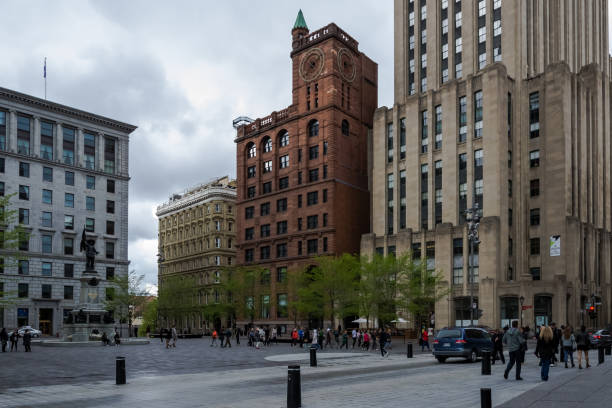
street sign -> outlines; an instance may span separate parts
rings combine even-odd
[[[533,305],[523,305],[522,308],[522,310],[527,310],[533,308]]]

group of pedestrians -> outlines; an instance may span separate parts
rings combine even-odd
[[[176,345],[178,337],[177,331],[174,325],[170,328],[162,328],[160,331],[160,341],[162,344],[165,340],[165,345],[166,349],[172,348],[176,348]]]
[[[2,328],[0,332],[0,340],[2,352],[7,352],[7,347],[10,341],[10,351],[18,351],[18,341],[20,337],[17,329],[13,330],[10,335],[7,333],[6,328]],[[31,352],[31,344],[32,336],[29,329],[24,331],[23,338],[23,344],[25,352]]]

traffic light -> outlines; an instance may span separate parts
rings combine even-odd
[[[483,310],[482,309],[478,309],[477,312],[477,319],[480,319],[481,318],[483,314]]]
[[[597,313],[594,306],[591,305],[588,309],[589,317],[594,320],[595,319],[597,318]]]

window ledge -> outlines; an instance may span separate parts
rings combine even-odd
[[[41,231],[50,232],[55,233],[56,231],[56,229],[49,227],[39,227],[38,230]]]

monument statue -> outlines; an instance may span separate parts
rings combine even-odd
[[[94,267],[95,257],[99,252],[95,249],[95,240],[88,240],[85,233],[85,229],[83,229],[82,237],[80,244],[80,250],[81,252],[85,251],[86,257],[86,271],[95,271]]]

